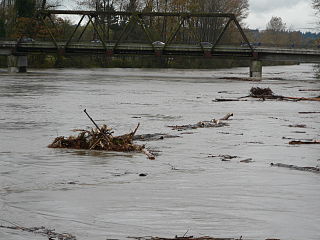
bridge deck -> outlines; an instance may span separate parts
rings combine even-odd
[[[216,46],[213,50],[209,47],[199,45],[183,44],[171,44],[163,48],[161,47],[155,47],[150,44],[136,43],[121,43],[115,46],[115,43],[108,43],[104,47],[102,43],[71,43],[66,47],[66,42],[58,42],[58,49],[64,49],[64,54],[104,54],[113,50],[113,54],[118,55],[154,55],[156,50],[162,52],[162,56],[186,56],[203,57],[205,52],[210,53],[214,57],[237,58],[245,58],[250,59],[253,57],[251,49],[247,47],[237,46]],[[295,61],[303,63],[311,62],[314,63],[320,63],[320,50],[314,49],[279,48],[256,47],[254,48],[255,58],[265,61]],[[52,42],[37,42],[39,41],[18,44],[14,41],[2,41],[0,44],[0,55],[20,54],[57,53],[57,46]]]

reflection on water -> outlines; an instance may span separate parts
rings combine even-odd
[[[299,114],[303,112],[319,112],[319,102],[258,101],[213,103],[214,98],[233,98],[245,96],[253,86],[270,87],[276,94],[288,96],[307,97],[317,96],[319,92],[299,91],[303,89],[320,89],[320,82],[315,79],[312,65],[264,67],[265,79],[261,82],[235,81],[231,77],[247,77],[248,69],[214,70],[76,69],[34,71],[24,75],[0,74],[0,224],[8,225],[3,219],[26,227],[45,226],[76,235],[78,239],[98,239],[115,238],[122,239],[128,236],[181,236],[189,229],[188,234],[197,236],[234,237],[242,236],[246,239],[277,238],[295,240],[302,239],[319,240],[320,208],[320,179],[318,174],[268,167],[271,162],[313,167],[319,165],[319,146],[291,146],[287,143],[292,139],[320,139],[320,114]],[[119,135],[132,130],[140,122],[139,134],[154,133],[178,134],[166,126],[194,123],[203,120],[217,119],[229,112],[236,114],[227,127],[214,129],[198,129],[177,133],[182,137],[146,142],[148,148],[158,151],[159,155],[155,161],[150,161],[141,153],[110,153],[95,151],[47,149],[47,145],[57,136],[74,134],[70,129],[92,127],[83,112],[85,107],[99,124],[106,123]],[[0,229],[0,239],[16,240],[31,238],[25,233]],[[213,156],[220,155],[239,156],[227,162]],[[306,124],[302,131],[288,125]],[[40,236],[31,235],[33,239],[45,239]]]

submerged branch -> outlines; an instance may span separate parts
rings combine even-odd
[[[293,170],[306,171],[318,173],[320,173],[320,168],[316,167],[301,167],[293,165],[284,164],[280,163],[272,163],[269,165],[274,166],[286,168],[293,169]]]
[[[14,230],[18,230],[26,232],[28,232],[44,236],[51,240],[76,240],[76,237],[71,234],[65,233],[59,233],[55,232],[55,230],[48,229],[43,226],[39,227],[32,227],[30,228],[18,226],[17,225],[13,226],[8,226],[0,225],[0,228]]]
[[[192,129],[203,128],[211,128],[228,126],[228,124],[222,121],[230,120],[228,119],[233,116],[233,113],[228,113],[227,115],[219,119],[220,120],[213,119],[209,121],[201,121],[195,124],[182,125],[168,126],[169,127],[173,129],[171,130],[177,130],[179,131]]]

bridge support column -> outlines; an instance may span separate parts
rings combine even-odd
[[[262,76],[262,61],[256,60],[252,60],[250,64],[250,77],[257,78],[261,78]]]
[[[21,56],[9,55],[7,58],[8,68],[8,72],[11,73],[18,73],[16,72],[22,73],[26,73],[27,71],[27,64],[28,66],[27,56]]]

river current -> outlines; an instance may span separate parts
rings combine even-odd
[[[77,239],[100,240],[147,236],[170,237],[185,235],[239,238],[257,240],[276,238],[283,240],[320,240],[320,175],[316,173],[271,167],[270,162],[315,167],[320,165],[320,145],[288,145],[290,139],[311,140],[320,139],[320,102],[265,101],[255,100],[236,102],[212,102],[216,98],[235,98],[248,95],[251,87],[270,87],[275,94],[298,97],[320,96],[320,91],[305,91],[320,89],[320,82],[315,76],[312,65],[288,66],[264,67],[264,78],[261,82],[239,81],[231,77],[248,77],[248,68],[213,70],[106,69],[70,69],[30,70],[28,74],[12,74],[0,73],[0,225],[9,226],[13,223],[25,227],[42,226],[75,235]],[[159,153],[155,161],[148,160],[142,153],[122,153],[76,150],[50,149],[46,147],[56,137],[73,135],[72,129],[92,127],[92,123],[83,112],[84,108],[100,124],[106,124],[114,129],[116,136],[133,130],[140,123],[138,134],[165,133],[181,136],[176,138],[145,142],[146,147]],[[171,130],[168,125],[190,124],[221,117],[230,112],[235,113],[226,127],[189,130],[182,132]],[[0,228],[0,239],[7,240],[34,239],[47,239],[43,236],[20,231]],[[239,157],[227,162],[212,155],[234,155]],[[297,124],[305,124],[305,128],[288,127]],[[240,161],[249,158],[253,159],[248,164]],[[310,115],[301,112],[316,112]],[[141,172],[148,176],[140,177]]]

